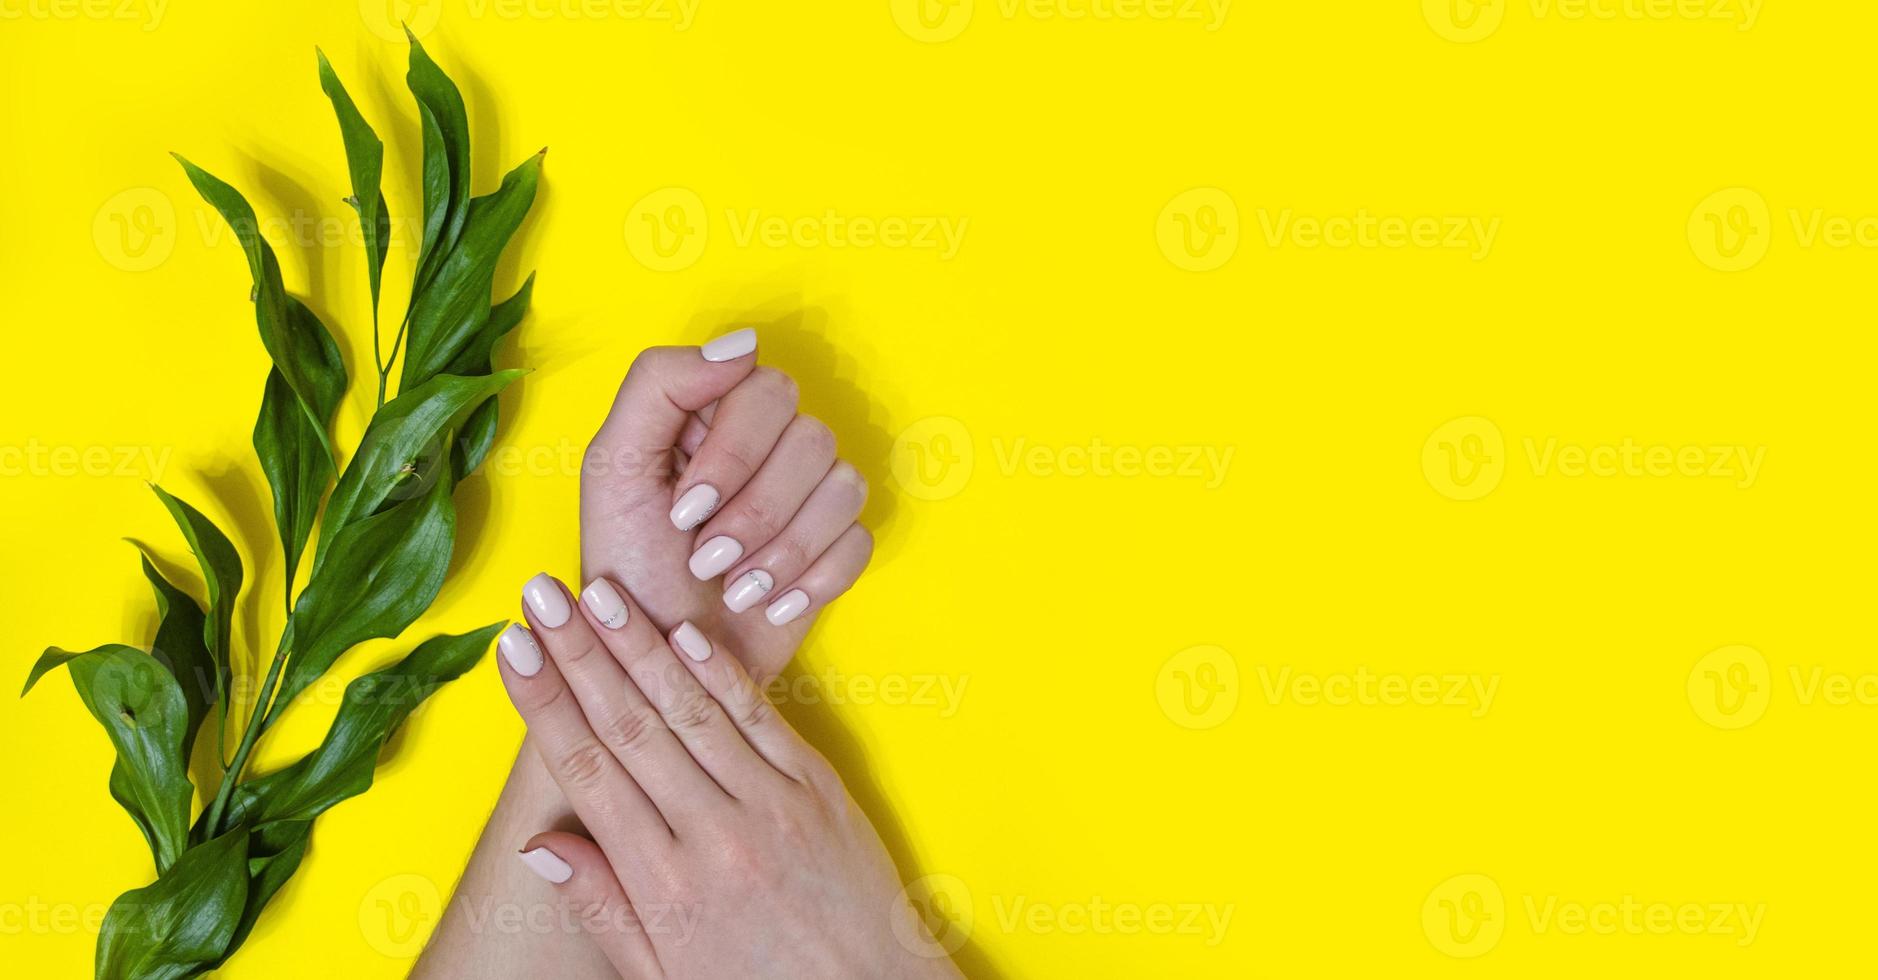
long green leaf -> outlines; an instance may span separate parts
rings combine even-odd
[[[311,822],[279,821],[256,829],[249,838],[247,858],[249,885],[237,926],[223,956],[213,965],[218,967],[242,945],[268,903],[293,875],[304,857],[310,837]]]
[[[113,904],[104,918],[97,946],[95,973],[97,980],[174,980],[197,975],[223,958],[231,946],[248,893],[247,828],[240,825],[224,835],[189,849],[150,886],[124,893]]]
[[[184,747],[188,710],[180,687],[164,666],[143,652],[127,646],[110,644],[77,654],[55,648],[46,650],[30,673],[22,697],[50,670],[65,665],[81,700],[106,731],[118,753],[109,781],[112,796],[124,807],[150,843],[159,873],[173,865],[186,846],[192,788],[187,775]]]
[[[402,390],[421,384],[444,370],[481,335],[492,313],[491,294],[496,266],[503,251],[531,207],[537,191],[543,155],[538,153],[507,174],[496,192],[470,201],[463,233],[421,292],[413,294],[402,377]]]
[[[243,568],[240,557],[226,536],[207,518],[192,506],[152,483],[152,488],[180,528],[203,573],[208,595],[208,616],[204,624],[204,642],[215,665],[217,701],[225,705],[230,681],[233,612],[243,579]]]
[[[470,142],[467,113],[459,90],[407,29],[411,47],[406,82],[418,105],[422,134],[423,160],[424,238],[412,292],[414,298],[423,291],[446,257],[453,249],[467,219],[470,184]]]
[[[525,315],[531,300],[535,276],[532,272],[514,296],[493,308],[492,314],[481,331],[446,370],[446,374],[470,376],[490,374],[493,370],[493,348],[498,341],[517,326]],[[464,424],[453,448],[454,473],[460,482],[479,466],[493,444],[499,419],[498,400],[491,398],[478,407]]]
[[[522,375],[523,371],[507,371],[481,377],[439,376],[414,389],[406,389],[376,412],[358,449],[336,485],[326,507],[313,572],[317,580],[330,559],[337,537],[353,524],[376,513],[382,504],[407,485],[409,475],[424,463],[426,454],[434,451],[445,432],[461,428],[477,406]]]
[[[302,593],[293,613],[294,642],[269,719],[287,706],[294,696],[324,673],[342,652],[367,639],[396,636],[427,608],[443,584],[454,544],[455,514],[446,457],[417,478],[429,480],[424,493],[348,526],[333,540],[331,556]]]
[[[271,247],[261,235],[255,213],[244,197],[234,188],[178,155],[177,159],[200,195],[221,213],[241,243],[251,268],[257,324],[265,348],[319,434],[320,444],[330,463],[334,457],[327,428],[347,384],[346,370],[328,331],[310,312],[296,313],[282,283],[279,265]]]
[[[204,612],[194,598],[165,579],[156,568],[147,554],[140,552],[141,567],[155,594],[159,617],[159,626],[151,651],[153,657],[167,668],[176,680],[187,707],[183,759],[188,760],[202,722],[214,707],[218,699],[216,662],[207,646]]]
[[[333,724],[321,745],[295,764],[240,786],[230,819],[265,827],[276,821],[309,821],[330,807],[370,788],[382,746],[416,707],[442,685],[466,672],[477,663],[505,623],[496,623],[462,635],[437,636],[423,642],[399,662],[349,683]]]
[[[373,308],[376,312],[380,293],[382,270],[386,261],[390,236],[390,219],[381,186],[384,149],[382,142],[364,118],[340,81],[324,53],[316,48],[321,85],[332,104],[338,120],[345,149],[352,188],[350,203],[357,213],[367,251],[369,279]]]
[[[284,555],[284,595],[289,608],[296,573],[319,512],[320,500],[334,472],[331,460],[321,447],[319,433],[305,413],[299,409],[283,375],[274,368],[269,373],[252,438],[256,453],[273,493],[275,520]]]

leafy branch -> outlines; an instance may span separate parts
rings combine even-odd
[[[224,533],[191,504],[153,485],[202,571],[207,607],[165,578],[146,554],[140,560],[155,595],[160,625],[150,652],[115,643],[78,653],[49,647],[31,669],[21,696],[61,666],[118,752],[108,787],[151,846],[156,882],[118,897],[103,920],[95,967],[97,978],[190,978],[218,967],[241,946],[268,901],[300,866],[317,815],[370,787],[382,746],[434,690],[476,665],[503,623],[423,641],[397,663],[351,681],[322,744],[297,762],[260,777],[246,773],[255,746],[284,710],[350,648],[369,639],[397,637],[430,606],[444,583],[456,537],[455,486],[477,469],[494,442],[499,392],[524,372],[493,370],[492,348],[523,319],[532,296],[533,276],[509,300],[492,302],[495,267],[537,196],[542,153],[522,162],[488,195],[471,198],[468,118],[458,88],[412,37],[407,77],[422,124],[424,234],[411,296],[386,358],[382,353],[378,307],[392,224],[381,186],[384,147],[320,52],[319,79],[337,117],[368,262],[377,389],[372,419],[343,470],[329,428],[350,384],[338,346],[318,316],[284,288],[279,264],[249,203],[234,187],[177,155],[195,191],[231,226],[250,266],[255,322],[271,363],[251,441],[271,490],[284,567],[286,620],[231,759],[223,744],[232,689],[233,614],[244,572],[240,555]],[[222,773],[209,803],[190,821],[195,788],[186,770],[197,736],[213,714]],[[314,549],[307,584],[296,596],[294,585],[310,542]],[[402,364],[396,396],[386,400],[393,370]]]

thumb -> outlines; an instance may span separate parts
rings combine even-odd
[[[756,333],[747,327],[725,335],[700,347],[676,346],[647,348],[634,360],[589,451],[606,454],[607,473],[651,475],[665,478],[675,475],[669,463],[670,450],[677,447],[694,413],[721,398],[755,369]]]
[[[551,885],[564,910],[579,919],[585,932],[592,937],[610,962],[623,977],[658,977],[662,974],[648,934],[600,847],[582,836],[564,832],[546,832],[531,838],[518,854],[523,864]]]

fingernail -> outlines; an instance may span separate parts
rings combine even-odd
[[[548,882],[556,884],[566,883],[574,874],[572,867],[544,846],[533,849],[520,852],[518,856],[527,867]]]
[[[760,569],[754,569],[742,575],[724,595],[724,602],[731,611],[740,613],[750,608],[773,588],[773,577],[767,572]]]
[[[765,616],[772,625],[783,625],[795,619],[805,610],[809,603],[809,597],[801,590],[795,589],[789,591],[766,609]]]
[[[678,530],[687,531],[696,527],[713,513],[719,502],[718,490],[709,484],[700,484],[693,487],[680,497],[670,512],[670,520]]]
[[[626,624],[628,617],[628,609],[616,590],[604,579],[596,579],[583,590],[581,597],[582,601],[599,621],[609,629],[618,629]]]
[[[740,543],[727,536],[720,535],[709,540],[696,551],[689,561],[689,567],[695,577],[701,580],[707,580],[721,574],[734,564],[742,555],[743,549]]]
[[[498,647],[504,659],[514,671],[524,677],[531,677],[538,673],[543,664],[542,653],[531,632],[520,624],[512,624],[499,636]]]
[[[713,362],[722,362],[736,359],[753,353],[757,345],[756,331],[751,328],[743,328],[721,336],[703,345],[700,352],[705,360]]]
[[[566,624],[572,613],[564,593],[556,581],[544,572],[527,581],[523,590],[525,600],[541,625],[548,628],[558,628]]]
[[[676,645],[691,659],[698,662],[708,659],[712,652],[712,644],[690,621],[684,621],[673,632],[672,637]]]

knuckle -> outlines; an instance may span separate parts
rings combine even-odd
[[[759,366],[754,370],[746,383],[751,383],[766,396],[782,404],[786,404],[792,411],[799,398],[799,390],[796,382],[787,374],[773,367]]]
[[[735,724],[742,730],[755,730],[769,723],[774,717],[774,708],[767,699],[755,692],[745,692],[738,696],[733,707]]]
[[[555,768],[568,785],[582,791],[597,789],[614,760],[605,746],[591,739],[582,739],[560,752],[555,762]]]
[[[792,424],[797,431],[795,436],[802,442],[805,452],[813,457],[828,458],[832,459],[836,448],[836,437],[832,429],[825,423],[816,417],[807,415],[798,415]]]
[[[866,477],[851,463],[845,460],[838,460],[830,470],[829,479],[849,495],[853,507],[857,512],[867,499],[869,487]]]
[[[715,702],[702,691],[677,694],[665,715],[667,724],[677,733],[696,733],[710,726],[719,710]]]
[[[659,728],[656,719],[643,710],[627,709],[610,713],[598,726],[597,735],[617,753],[642,753]]]

